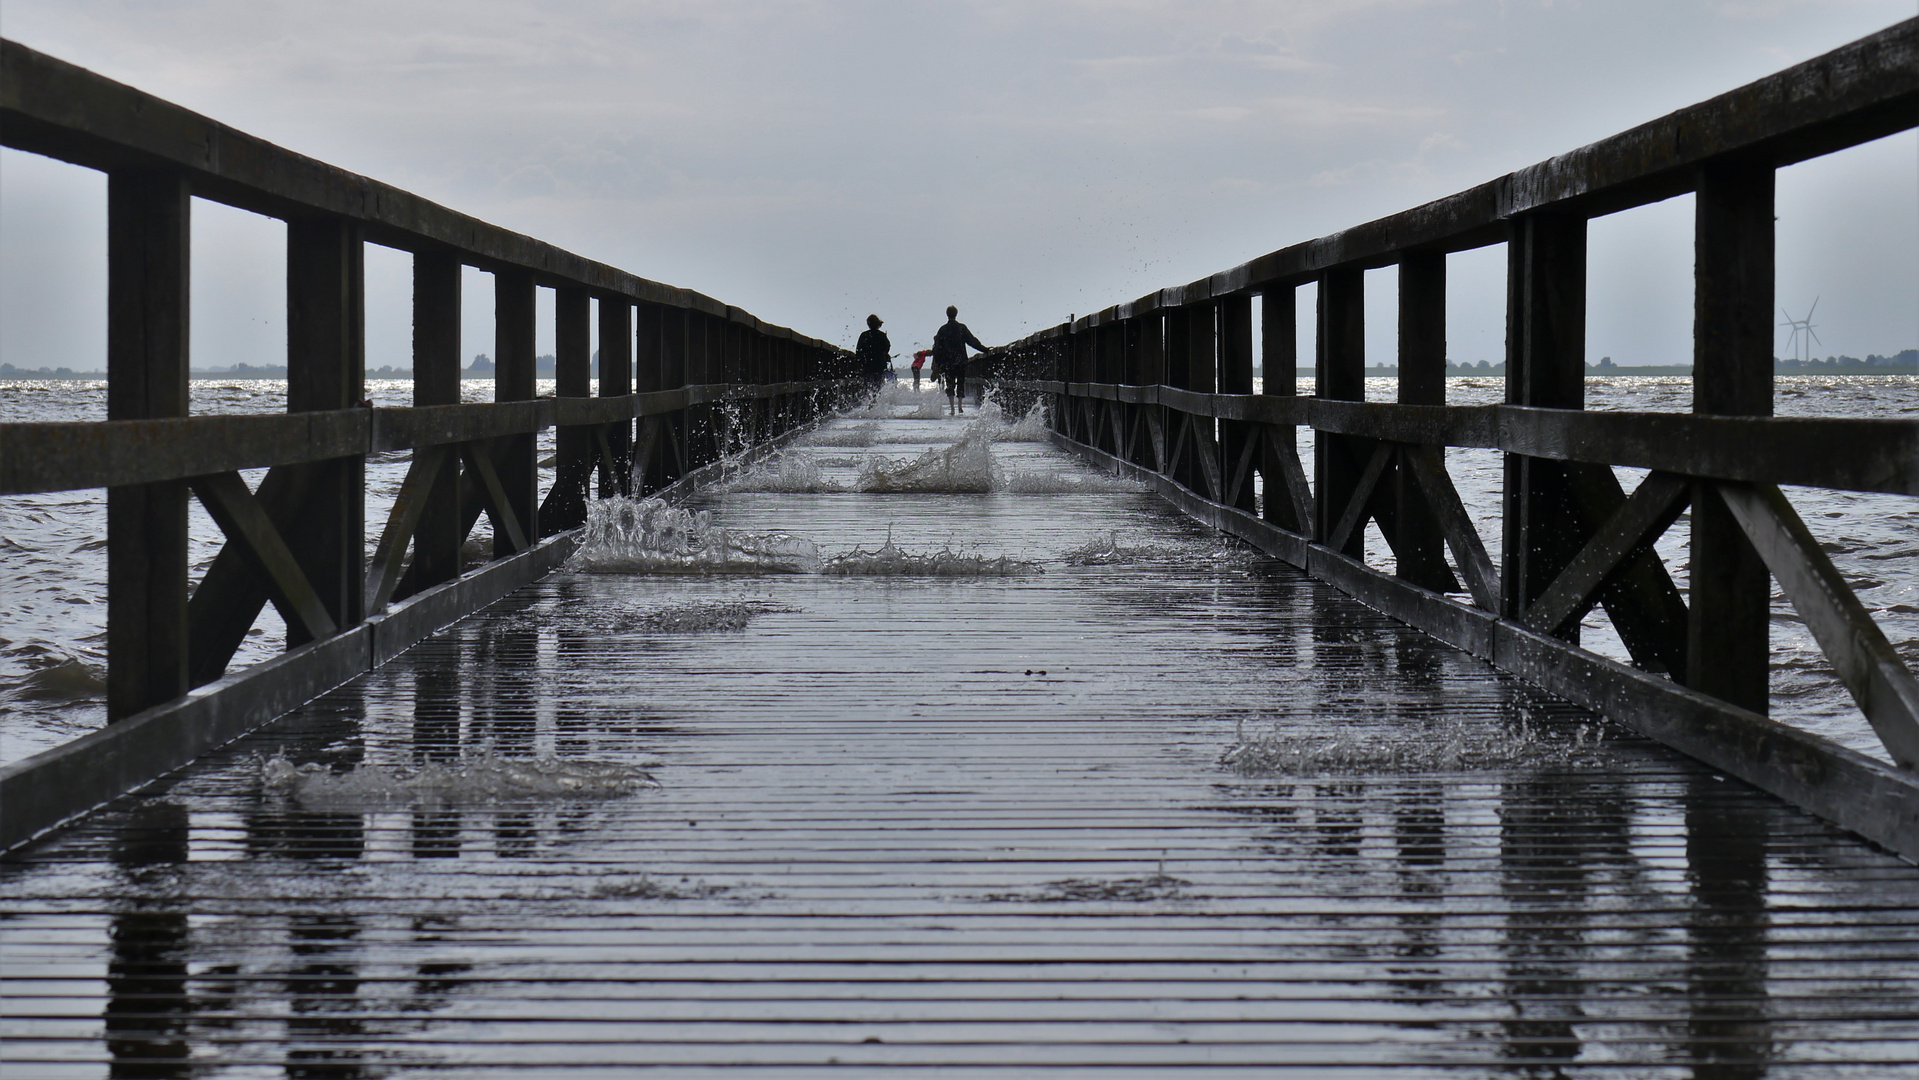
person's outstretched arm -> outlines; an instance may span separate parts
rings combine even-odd
[[[982,344],[969,329],[965,332],[966,334],[965,341],[975,349],[982,352],[987,351],[987,347]]]

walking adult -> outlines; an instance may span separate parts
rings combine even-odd
[[[855,355],[860,364],[863,378],[869,390],[877,391],[883,388],[887,373],[891,365],[891,353],[890,340],[881,329],[882,321],[877,314],[869,314],[867,321],[868,329],[861,334],[856,345]]]
[[[987,350],[965,325],[957,320],[957,307],[950,305],[946,310],[948,320],[936,333],[933,346],[934,361],[949,399],[949,415],[963,414],[966,368],[968,360],[966,349],[968,345],[981,352]]]

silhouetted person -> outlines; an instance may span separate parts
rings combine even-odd
[[[948,320],[936,333],[932,350],[939,377],[949,398],[949,415],[963,413],[964,383],[968,358],[965,350],[968,345],[982,352],[986,349],[963,323],[957,322],[957,307],[949,305],[946,311]]]
[[[869,389],[877,391],[882,388],[891,362],[890,340],[881,330],[882,320],[875,314],[868,314],[867,323],[869,328],[860,335],[856,347],[856,359],[860,362],[863,377]]]

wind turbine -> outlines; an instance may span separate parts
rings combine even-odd
[[[1816,297],[1805,318],[1794,320],[1789,312],[1782,308],[1782,312],[1787,320],[1779,325],[1792,327],[1792,333],[1789,339],[1789,350],[1797,346],[1801,356],[1802,363],[1809,362],[1811,345],[1816,342],[1822,345],[1814,332],[1811,317],[1820,298]]]

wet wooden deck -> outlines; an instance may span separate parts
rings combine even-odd
[[[1054,493],[891,494],[732,491],[703,500],[727,528],[811,537],[829,555],[857,548],[1015,557],[1040,571],[990,576],[561,574],[528,588],[258,734],[0,864],[0,1069],[8,1076],[690,1074],[729,1070],[1151,1075],[1202,1065],[1213,1075],[1303,1075],[1890,1076],[1919,1062],[1919,870],[1775,800],[1536,692],[1184,519],[1141,491],[1058,492],[1092,475],[1040,443],[997,443],[1003,485]],[[506,762],[548,758],[642,767],[658,784],[627,795],[489,800],[455,790],[430,799],[315,784],[304,797],[263,783],[263,759],[319,764],[336,777],[489,753]],[[956,435],[958,421],[878,421],[882,445],[813,448],[828,483],[850,479],[862,454],[904,457]],[[1245,734],[1282,760],[1250,775],[1221,762]]]

